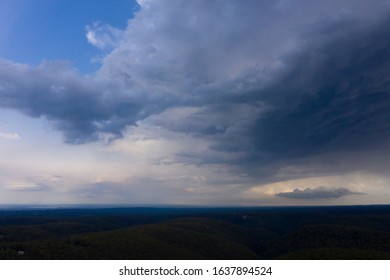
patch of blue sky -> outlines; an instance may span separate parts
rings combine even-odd
[[[135,0],[115,0],[115,4],[108,0],[85,0],[81,1],[73,0],[64,1],[56,0],[0,0],[0,54],[0,58],[28,64],[36,65],[45,60],[67,60],[82,73],[88,73],[97,70],[100,65],[94,62],[101,51],[88,43],[86,36],[86,26],[99,22],[120,29],[125,29],[128,21],[138,9],[138,5]]]

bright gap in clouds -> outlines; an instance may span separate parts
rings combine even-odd
[[[90,1],[71,3],[58,1],[39,8],[29,2],[21,22],[13,24],[16,32],[6,37],[16,45],[13,51],[5,40],[1,40],[0,83],[0,203],[80,203],[246,205],[303,205],[387,203],[389,194],[390,106],[389,84],[390,56],[389,24],[390,6],[386,1],[268,1],[165,1],[143,0],[139,9],[135,2],[124,1],[94,5]],[[85,72],[91,59],[98,63],[98,69],[87,74],[79,74]],[[20,25],[38,19],[33,26]]]

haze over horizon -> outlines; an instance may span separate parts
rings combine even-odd
[[[291,0],[165,0],[72,1],[32,0],[0,1],[0,204],[139,204],[216,205],[325,205],[390,204],[390,0],[331,0],[327,1]]]

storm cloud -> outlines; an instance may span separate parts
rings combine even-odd
[[[310,1],[246,1],[242,3],[221,1],[193,2],[173,1],[169,7],[158,1],[142,1],[140,13],[132,20],[124,34],[124,42],[105,59],[101,72],[113,79],[119,79],[133,91],[148,92],[152,102],[157,97],[172,101],[168,104],[156,104],[155,109],[165,107],[162,111],[147,118],[148,123],[181,133],[190,134],[208,141],[210,150],[207,155],[188,150],[178,156],[201,163],[229,163],[256,174],[269,176],[275,170],[286,164],[308,164],[304,159],[333,154],[334,158],[325,172],[334,172],[334,161],[350,160],[340,153],[388,150],[389,136],[389,60],[388,16],[389,6],[387,2],[377,1],[369,4],[364,1],[331,1],[326,4]],[[325,159],[309,160],[311,165],[323,169]],[[305,4],[305,13],[300,7]],[[351,170],[357,167],[352,163]]]
[[[348,24],[335,27],[335,38],[327,38],[325,45],[320,39],[320,44],[315,41],[310,44],[299,54],[287,59],[287,64],[291,67],[276,85],[267,90],[270,99],[269,103],[273,108],[270,112],[257,119],[253,128],[254,141],[259,149],[285,155],[303,155],[341,150],[351,150],[371,148],[389,148],[388,144],[390,139],[390,96],[389,92],[390,78],[388,74],[390,70],[390,38],[385,35],[389,33],[389,20],[377,27],[369,30],[357,30]],[[338,35],[339,29],[343,29],[342,36]]]
[[[225,164],[239,174],[246,173],[261,182],[272,181],[280,170],[287,166],[306,169],[305,176],[362,169],[366,168],[363,159],[356,163],[356,156],[377,153],[386,154],[390,148],[390,40],[389,3],[385,1],[238,1],[186,1],[174,0],[170,2],[145,0],[140,2],[141,9],[128,23],[126,30],[116,32],[115,40],[110,40],[111,53],[105,56],[98,72],[90,75],[81,75],[67,64],[60,62],[45,62],[37,66],[24,65],[4,60],[0,62],[0,107],[14,109],[34,118],[43,117],[51,121],[54,128],[62,132],[67,143],[80,144],[98,140],[107,135],[115,139],[123,137],[129,127],[147,125],[204,140],[206,148],[200,152],[189,149],[175,154],[176,158],[185,163],[208,164]],[[308,195],[322,191],[324,196],[341,196],[349,194],[345,189],[329,192],[315,189],[295,192],[291,195]],[[92,43],[99,47],[105,46],[98,38],[106,38],[103,27]],[[386,159],[380,158],[378,165],[387,166]],[[298,174],[287,174],[285,178],[292,178]]]

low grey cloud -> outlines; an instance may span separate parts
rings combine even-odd
[[[170,186],[164,181],[148,177],[139,177],[135,178],[131,177],[122,182],[103,181],[101,182],[83,185],[78,187],[77,190],[70,190],[69,195],[79,199],[101,203],[146,204],[169,204],[176,203],[182,199],[186,194],[183,189]]]
[[[22,192],[33,192],[31,193],[40,192],[46,192],[51,190],[50,186],[43,184],[28,184],[24,185],[4,185],[2,188],[9,191]]]
[[[291,192],[283,192],[276,194],[276,196],[285,198],[296,199],[308,199],[306,200],[314,199],[312,200],[319,199],[337,199],[345,196],[354,195],[361,195],[362,193],[357,192],[353,192],[346,188],[334,188],[318,187],[316,188],[308,188],[301,190],[297,188],[296,188]]]
[[[99,82],[90,77],[83,77],[70,67],[66,62],[45,62],[35,67],[31,66],[18,64],[9,61],[1,60],[0,65],[0,108],[15,109],[31,117],[44,117],[53,122],[53,127],[63,132],[66,143],[79,144],[99,139],[99,133],[109,133],[115,136],[120,136],[125,125],[134,125],[141,106],[129,97],[125,98],[115,91],[115,86],[109,87],[103,82]]]

